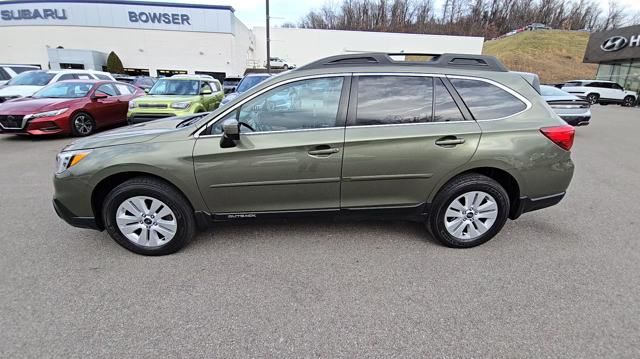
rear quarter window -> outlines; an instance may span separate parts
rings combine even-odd
[[[484,120],[497,119],[511,116],[525,110],[528,106],[515,96],[499,87],[485,81],[469,79],[451,78],[450,81],[453,85],[476,120]]]

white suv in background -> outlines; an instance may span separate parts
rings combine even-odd
[[[591,80],[574,80],[566,83],[562,88],[562,90],[579,97],[585,99],[592,105],[598,103],[604,105],[613,103],[616,104],[620,104],[623,106],[633,106],[637,103],[638,94],[632,91],[625,91],[623,87],[616,83],[611,81]]]
[[[38,70],[36,71],[28,71],[21,73],[9,81],[0,91],[0,103],[4,102],[11,99],[30,96],[47,85],[53,83],[60,81],[76,79],[89,79],[108,80],[115,81],[111,74],[104,72],[88,70]]]
[[[292,69],[296,67],[296,65],[291,63],[284,59],[277,57],[271,57],[269,63],[270,61],[270,67],[273,68],[281,68],[285,70]],[[266,68],[266,63],[265,66]]]
[[[22,72],[34,70],[39,70],[40,68],[36,66],[30,65],[20,65],[16,64],[12,65],[0,64],[0,86],[4,85],[10,80],[15,77]]]

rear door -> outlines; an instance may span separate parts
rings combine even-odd
[[[130,100],[136,97],[136,92],[137,90],[134,86],[122,83],[115,83],[114,85],[119,92],[118,101],[118,111],[116,117],[116,122],[126,122],[127,118],[128,104]]]
[[[380,207],[416,207],[424,203],[433,188],[444,175],[467,162],[472,156],[478,144],[481,132],[478,124],[469,117],[465,117],[454,99],[450,85],[445,78],[410,74],[359,74],[353,81],[346,132],[342,175],[341,206],[348,209]]]
[[[233,216],[238,213],[252,213],[282,211],[321,210],[338,210],[340,198],[340,179],[349,81],[351,77],[334,75],[296,80],[276,85],[229,109],[210,129],[206,134],[198,136],[193,155],[196,178],[202,194],[211,212],[222,215]],[[233,118],[247,125],[241,127],[240,141],[232,148],[221,148],[222,122]]]

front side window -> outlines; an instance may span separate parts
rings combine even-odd
[[[98,93],[100,93],[105,94],[109,96],[116,96],[118,95],[115,89],[112,84],[103,84],[95,91]]]
[[[484,120],[504,118],[520,112],[527,108],[526,104],[513,95],[499,87],[485,81],[469,79],[451,78],[450,81],[476,120]]]
[[[211,132],[212,134],[221,133],[222,122],[229,118],[235,118],[239,121],[250,126],[257,132],[312,129],[335,127],[336,123],[344,77],[333,77],[303,80],[279,86],[260,95],[244,104],[240,108],[216,123]],[[242,127],[242,131],[251,131],[246,127]]]
[[[430,122],[432,118],[433,78],[429,77],[391,76],[361,76],[358,81],[357,112],[355,125],[374,125],[420,123]]]

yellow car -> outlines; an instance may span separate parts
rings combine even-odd
[[[167,117],[180,116],[215,110],[219,105],[224,96],[221,83],[210,76],[183,75],[159,79],[146,96],[140,97],[130,102],[127,116],[129,124],[139,123]]]

